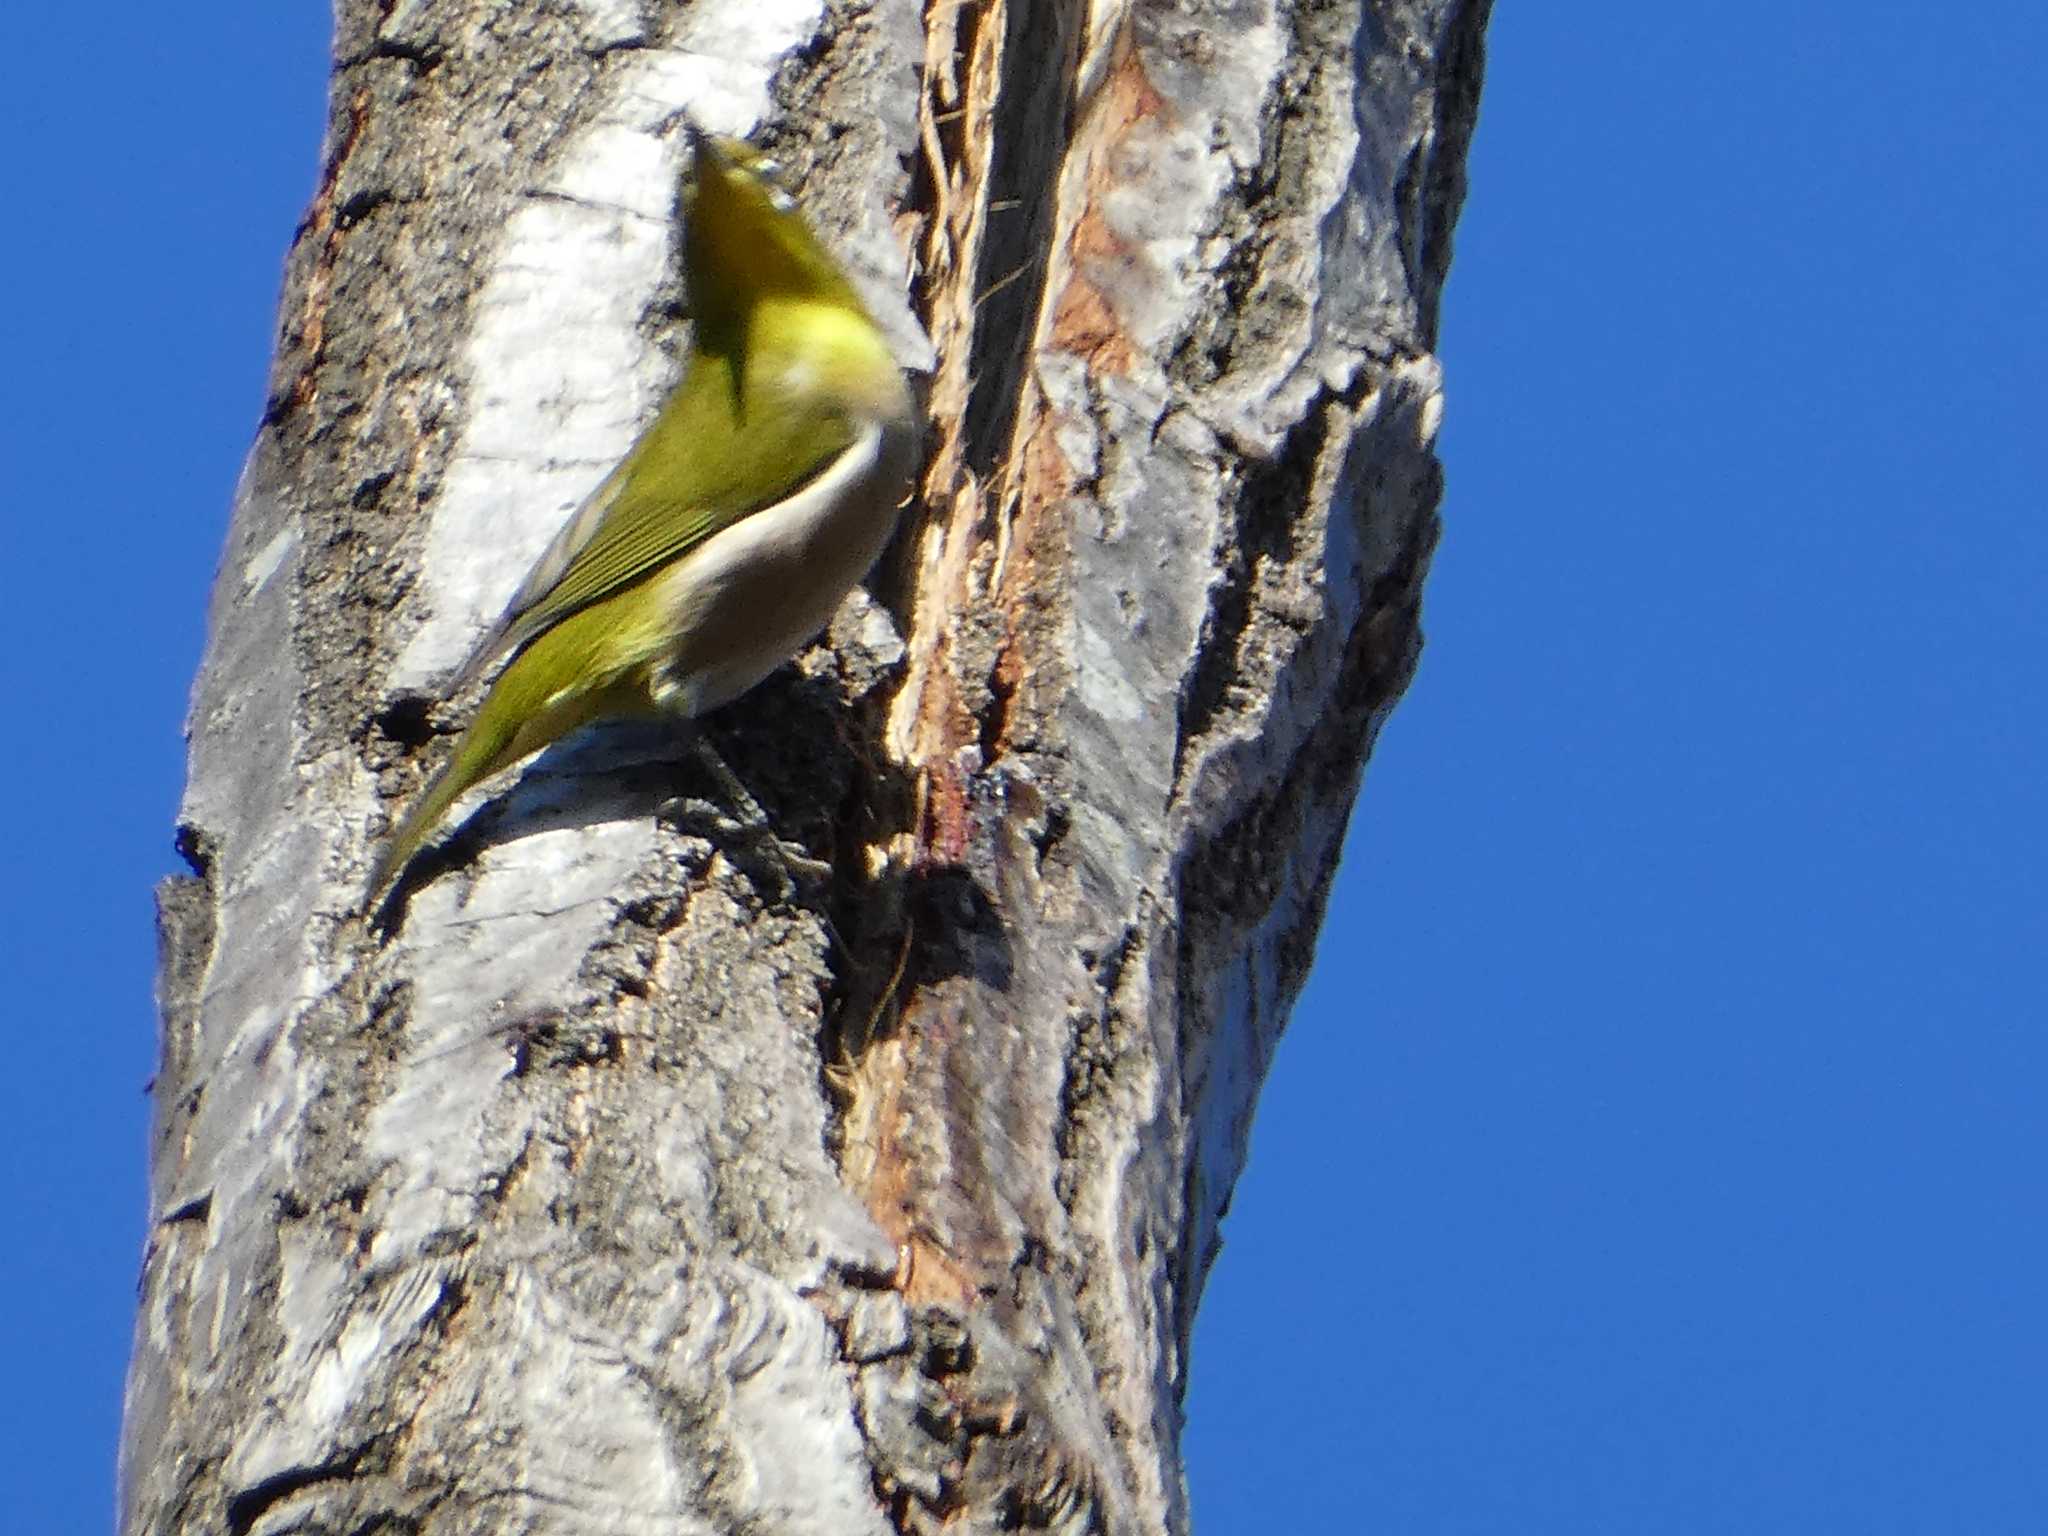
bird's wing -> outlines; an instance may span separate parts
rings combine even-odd
[[[742,415],[725,366],[692,367],[676,394],[618,467],[595,489],[549,545],[461,670],[454,686],[459,689],[575,611],[631,584],[682,556],[725,527],[781,501],[832,464],[857,436],[856,426],[843,415],[757,408]]]

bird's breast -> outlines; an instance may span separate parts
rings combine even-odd
[[[891,535],[915,466],[915,430],[908,422],[870,424],[819,474],[790,496],[750,514],[712,536],[659,578],[676,639],[670,657],[657,665],[654,692],[663,703],[687,715],[701,714],[747,691],[825,627],[847,593],[875,562]]]

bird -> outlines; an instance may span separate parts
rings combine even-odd
[[[681,379],[642,434],[558,532],[448,687],[452,698],[503,664],[448,758],[383,842],[369,872],[366,907],[397,879],[461,795],[588,722],[617,717],[697,717],[747,692],[819,632],[887,545],[909,493],[920,450],[912,390],[884,335],[845,274],[775,178],[776,163],[743,140],[715,137],[691,128],[691,168],[683,187],[683,263],[691,336]]]

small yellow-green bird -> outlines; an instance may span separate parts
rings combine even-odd
[[[772,167],[745,143],[694,134],[694,176],[684,195],[686,297],[694,328],[682,380],[648,428],[551,543],[455,680],[456,692],[509,655],[467,731],[376,858],[366,898],[373,903],[466,790],[596,718],[664,713],[694,717],[746,692],[819,632],[888,542],[916,466],[917,434],[912,396],[881,332],[843,273],[768,174]]]

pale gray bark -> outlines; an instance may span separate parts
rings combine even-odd
[[[1189,1328],[1266,1064],[1304,974],[1366,750],[1412,670],[1437,498],[1435,316],[1478,91],[1484,0],[749,0],[342,1],[323,178],[291,255],[272,400],[240,486],[197,691],[181,837],[195,872],[162,892],[164,1040],[146,1264],[121,1466],[126,1531],[601,1532],[1184,1531],[1178,1437]],[[855,263],[909,361],[930,368],[929,469],[896,546],[823,643],[711,724],[724,755],[829,877],[792,892],[664,730],[595,729],[483,796],[387,934],[354,910],[372,841],[460,716],[433,693],[572,504],[620,452],[674,373],[676,110],[778,144],[828,240]]]

